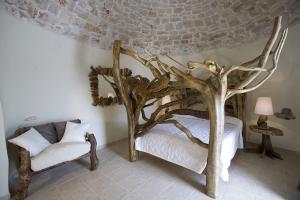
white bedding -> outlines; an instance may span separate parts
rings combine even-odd
[[[207,161],[208,150],[190,141],[185,134],[178,129],[172,124],[159,124],[153,128],[146,134],[136,139],[135,145],[137,150],[148,153],[186,168],[201,174],[206,167]],[[228,181],[229,179],[228,169],[233,158],[238,148],[243,148],[242,129],[242,121],[236,118],[225,116],[225,122],[223,140],[221,154],[221,177],[224,181]],[[205,143],[209,143],[209,120],[201,119],[190,116],[176,116],[175,119],[190,130],[194,136],[198,138]]]

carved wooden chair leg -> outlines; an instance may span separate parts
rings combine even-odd
[[[89,141],[91,145],[90,156],[90,161],[91,163],[90,170],[92,170],[92,171],[96,169],[98,165],[99,161],[96,153],[97,142],[95,137],[94,134],[88,134],[88,141]]]
[[[30,156],[29,152],[24,149],[23,148],[20,152],[20,162],[19,175],[19,179],[18,188],[16,194],[13,195],[11,199],[18,200],[22,200],[26,198],[28,192],[28,188],[31,181],[30,170],[30,165],[31,167],[30,160]]]
[[[25,173],[20,175],[20,180],[18,192],[18,196],[20,200],[22,199],[22,200],[26,198],[28,193],[28,188],[31,181],[31,175],[30,177],[29,173]]]
[[[97,169],[99,161],[96,154],[96,150],[95,152],[91,152],[90,159],[91,164],[90,169],[92,171],[96,169]]]

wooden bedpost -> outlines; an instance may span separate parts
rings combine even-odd
[[[246,138],[247,140],[246,131],[246,123],[245,108],[246,94],[238,94],[237,96],[236,94],[237,106],[237,117],[242,121],[243,125],[242,133],[243,139],[243,143],[246,144]]]
[[[218,189],[220,173],[220,162],[222,143],[223,133],[224,129],[225,107],[225,98],[227,87],[227,76],[224,81],[224,79],[219,80],[221,84],[217,91],[211,91],[211,101],[208,102],[208,107],[210,119],[210,130],[209,145],[207,165],[206,184],[206,191],[207,195],[215,199],[218,193]]]
[[[198,68],[210,71],[213,79],[203,80],[196,78],[173,67],[170,68],[172,73],[181,78],[187,88],[193,88],[206,95],[209,110],[210,120],[210,136],[207,166],[206,193],[209,197],[217,198],[218,191],[220,168],[220,159],[222,144],[222,140],[224,128],[224,108],[226,100],[235,95],[242,95],[256,89],[264,83],[274,72],[277,69],[279,57],[287,35],[288,29],[283,30],[280,38],[273,52],[272,49],[274,47],[281,30],[281,16],[275,18],[275,20],[271,36],[262,52],[258,57],[239,66],[233,66],[227,69],[218,65],[216,62],[207,60],[203,63],[195,62],[189,62],[187,67],[191,70]],[[228,87],[228,78],[234,70],[247,73],[245,77],[239,83],[235,83],[233,87]],[[241,118],[244,118],[242,106],[243,102],[242,96],[238,97],[238,103],[240,107],[238,114]],[[273,54],[272,65],[271,69],[266,69],[267,60],[271,54]],[[252,84],[261,73],[266,74],[262,79],[254,84]],[[257,63],[257,67],[246,67],[256,63]]]
[[[137,159],[137,153],[135,147],[135,140],[134,136],[135,132],[135,118],[133,110],[133,106],[128,92],[128,86],[125,80],[123,80],[121,76],[120,65],[121,42],[120,40],[116,40],[113,44],[113,75],[114,81],[119,89],[122,100],[127,112],[128,128],[129,151],[129,155],[130,161],[136,161]]]

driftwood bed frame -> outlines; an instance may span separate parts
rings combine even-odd
[[[236,116],[244,121],[244,108],[245,93],[255,90],[265,82],[274,72],[277,69],[279,57],[287,35],[288,29],[282,30],[281,22],[283,18],[279,16],[275,18],[273,29],[270,37],[261,54],[252,60],[236,66],[232,66],[228,67],[219,65],[213,61],[207,60],[203,62],[188,62],[186,67],[167,55],[178,67],[171,66],[161,61],[158,56],[149,53],[149,58],[145,59],[134,52],[121,46],[121,41],[116,40],[113,44],[113,68],[92,68],[90,75],[90,84],[92,92],[93,101],[93,105],[99,105],[103,106],[121,103],[125,106],[127,112],[129,145],[129,153],[130,161],[136,161],[138,157],[135,147],[135,139],[144,134],[153,127],[158,124],[173,124],[184,133],[193,142],[208,150],[208,155],[206,171],[206,194],[211,197],[215,198],[218,193],[219,174],[222,139],[224,128],[225,102],[230,99],[234,98],[236,103]],[[174,115],[190,115],[202,118],[210,118],[210,129],[209,144],[206,144],[197,138],[185,127],[173,118]],[[197,103],[194,95],[184,95],[168,103],[159,106],[147,117],[144,109],[153,105],[164,97],[168,95],[172,96],[180,94],[187,90],[192,90],[197,95],[201,95],[208,108],[206,112],[184,107],[173,109],[170,108],[176,105],[180,105],[188,102]],[[120,54],[124,54],[131,57],[149,69],[155,78],[151,80],[140,75],[133,76],[129,69],[120,69]],[[106,81],[108,81],[116,93],[117,97],[99,98],[98,83],[98,75],[102,75]],[[192,72],[198,69],[205,70],[209,73],[209,78],[201,79],[194,76]],[[269,57],[273,57],[271,67],[266,68]],[[113,76],[113,81],[108,80],[108,76]],[[144,119],[144,123],[140,123],[140,118]]]

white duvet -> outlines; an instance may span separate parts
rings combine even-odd
[[[136,139],[135,145],[137,150],[148,153],[186,168],[201,174],[206,167],[207,161],[208,150],[190,141],[185,134],[178,129],[172,124],[159,124],[153,128],[146,134]],[[229,179],[228,169],[233,158],[238,148],[243,148],[242,129],[242,121],[236,118],[225,116],[225,122],[223,140],[221,152],[221,177],[224,181],[228,181]],[[191,116],[176,116],[175,119],[191,131],[195,137],[208,144],[209,140],[209,120],[196,118]]]

